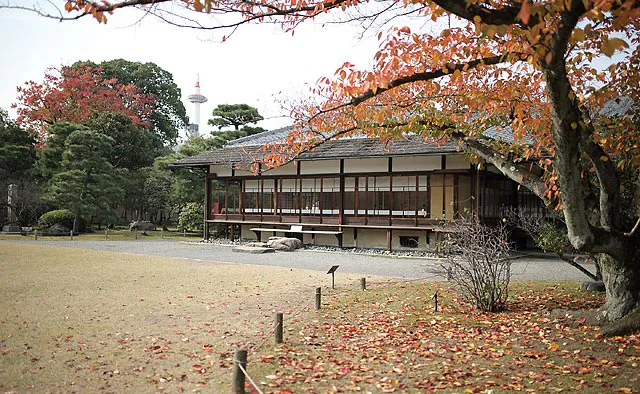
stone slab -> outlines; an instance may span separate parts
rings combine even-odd
[[[270,248],[259,247],[245,246],[237,246],[239,247],[235,247],[231,250],[234,252],[240,253],[257,254],[272,253],[276,251],[275,250]]]

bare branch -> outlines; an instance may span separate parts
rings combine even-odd
[[[454,63],[446,64],[439,68],[430,71],[417,73],[397,78],[387,83],[385,87],[380,87],[376,89],[370,89],[346,102],[327,109],[321,110],[314,114],[311,119],[323,114],[331,112],[350,106],[356,106],[380,94],[411,83],[429,81],[451,74],[457,71],[464,72],[475,68],[481,65],[495,65],[509,61],[514,57],[521,61],[527,59],[523,54],[517,53],[507,53],[499,55],[472,60],[468,62],[454,64]]]
[[[445,10],[469,21],[474,21],[474,17],[480,17],[482,23],[492,25],[512,25],[519,22],[518,15],[522,6],[522,2],[516,6],[506,6],[502,8],[494,9],[489,8],[484,5],[470,3],[464,0],[433,0],[436,4]]]

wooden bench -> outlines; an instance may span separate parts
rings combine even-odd
[[[343,232],[341,231],[310,230],[303,230],[303,225],[291,225],[290,229],[266,228],[251,228],[250,230],[254,232],[258,240],[262,242],[261,232],[272,232],[275,237],[276,232],[298,234],[312,234],[314,237],[316,234],[333,235],[337,238],[339,247],[342,248],[343,242]]]

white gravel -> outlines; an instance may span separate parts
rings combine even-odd
[[[232,247],[238,244],[229,242],[216,243],[189,242],[166,240],[106,241],[59,240],[57,241],[17,241],[76,248],[156,256],[173,257],[191,260],[200,264],[214,263],[249,264],[309,269],[321,271],[326,271],[333,265],[340,265],[339,272],[385,276],[396,278],[440,280],[444,278],[434,273],[440,264],[438,258],[427,253],[403,252],[389,253],[385,251],[375,250],[338,250],[334,248],[316,247],[290,252],[280,252],[256,255],[232,252]],[[537,254],[516,256],[512,268],[513,280],[531,279],[542,280],[590,280],[576,269],[556,258]],[[585,264],[588,270],[595,271],[593,264]]]

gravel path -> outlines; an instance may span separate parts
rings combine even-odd
[[[329,252],[310,250],[301,250],[294,252],[277,252],[258,255],[232,252],[232,246],[162,240],[142,241],[61,241],[37,241],[40,245],[47,245],[145,255],[181,258],[204,264],[211,263],[248,264],[297,268],[326,271],[333,265],[340,265],[339,272],[343,272],[366,275],[373,275],[411,279],[421,278],[438,280],[442,278],[433,272],[438,266],[438,259],[413,257],[409,258],[390,256],[366,255],[347,252]],[[561,261],[553,258],[529,256],[524,255],[515,260],[512,267],[513,279],[558,280],[589,280],[589,278],[576,269]],[[595,272],[593,265],[586,264],[586,268]],[[12,241],[10,242],[36,242],[36,241]]]

